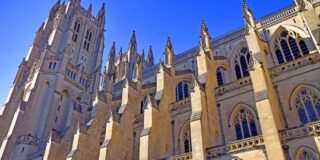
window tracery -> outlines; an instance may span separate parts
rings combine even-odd
[[[249,76],[249,71],[248,71],[250,59],[251,59],[251,56],[247,47],[243,47],[240,51],[236,56],[235,59],[235,70],[236,78],[239,79]]]
[[[253,137],[258,135],[257,130],[257,128],[255,122],[255,117],[253,113],[248,110],[244,108],[241,108],[235,116],[234,119],[234,125],[236,133],[237,139],[238,140],[244,139],[246,138]]]
[[[298,33],[291,31],[286,30],[280,33],[280,34],[274,43],[275,47],[275,55],[279,64],[281,64],[292,61],[308,54],[309,54],[309,50],[305,42],[301,36]]]

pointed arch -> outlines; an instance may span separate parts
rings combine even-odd
[[[309,50],[310,51],[315,47],[310,44],[306,43],[306,40],[310,38],[309,34],[302,29],[295,26],[283,25],[277,28],[273,34],[271,38],[270,48],[274,61],[278,63],[276,64],[281,64],[292,61],[305,55],[309,54]]]
[[[316,88],[309,85],[304,84],[300,84],[302,85],[299,85],[295,88],[290,96],[290,109],[294,108],[296,110],[297,116],[299,118],[302,125],[319,120],[320,120],[320,93],[319,89]]]
[[[179,82],[176,86],[176,101],[179,101],[184,99],[190,97],[190,90],[191,82],[189,81],[183,80]]]
[[[63,121],[60,121],[60,131],[62,131],[72,123],[70,121],[70,123],[68,122],[70,117],[71,117],[72,112],[71,97],[70,91],[66,88],[62,90],[60,97],[59,104],[61,104],[62,108],[62,114],[60,118]]]
[[[298,148],[296,152],[294,158],[295,156],[294,160],[316,160],[320,159],[319,155],[312,149],[310,147],[304,146],[300,146],[302,147]]]
[[[180,153],[188,153],[192,151],[191,137],[190,126],[190,120],[187,120],[183,125],[179,133],[179,139],[180,145],[179,143]]]
[[[249,53],[249,51],[247,45],[245,41],[241,41],[237,43],[236,46],[232,51],[231,58],[230,56],[231,62],[230,60],[231,65],[230,65],[234,70],[234,75],[235,79],[240,79],[249,76],[249,66],[251,58],[251,56]]]
[[[225,76],[225,72],[223,68],[219,67],[218,67],[216,72],[216,76],[217,80],[219,86],[224,85],[226,82]]]
[[[247,105],[243,104],[239,104],[235,107],[234,108],[229,117],[229,127],[233,127],[235,130],[236,135],[236,139],[239,140],[251,137],[257,136],[258,134],[258,120],[256,112],[250,107]]]
[[[76,18],[76,19],[73,26],[73,33],[72,40],[75,42],[77,42],[81,27],[81,25],[82,23],[80,18]]]

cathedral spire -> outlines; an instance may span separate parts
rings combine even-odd
[[[50,12],[50,16],[51,15],[55,14],[58,9],[59,9],[61,1],[59,0],[55,3],[55,5],[51,8]]]
[[[105,4],[104,2],[99,10],[98,15],[98,17],[101,17],[105,15]]]
[[[246,25],[246,31],[247,33],[249,28],[254,28],[256,27],[255,23],[255,19],[250,8],[249,8],[246,0],[242,0],[243,10],[243,17],[245,21]]]
[[[81,0],[69,0],[69,3],[72,5],[79,5],[80,7]]]
[[[130,40],[130,41],[129,45],[132,46],[136,45],[137,44],[136,39],[135,31],[134,29]]]
[[[92,11],[92,5],[91,2],[88,8],[88,13],[90,13],[91,15]]]
[[[130,51],[130,54],[136,54],[137,52],[137,43],[136,38],[135,31],[133,31],[129,44],[128,55]]]
[[[142,51],[141,55],[142,63],[145,59],[145,52],[143,48]]]
[[[122,58],[123,56],[122,47],[120,47],[119,52],[119,58]]]
[[[115,42],[113,42],[113,44],[110,50],[107,62],[107,67],[106,65],[107,69],[106,70],[108,74],[112,74],[114,66],[115,57],[116,55],[115,46]]]
[[[128,64],[128,69],[127,76],[130,77],[132,76],[133,69],[136,62],[137,56],[138,58],[137,47],[137,43],[136,38],[135,31],[133,31],[129,44],[129,46],[127,54],[128,63],[127,66]]]
[[[149,48],[147,60],[147,66],[149,67],[154,65],[154,57],[152,49],[152,46],[149,47]]]
[[[201,30],[200,37],[201,41],[201,45],[204,49],[208,49],[211,50],[211,37],[209,33],[208,28],[207,28],[204,20],[202,20]]]
[[[174,66],[174,53],[170,38],[171,37],[168,37],[165,50],[164,54],[165,56],[165,65],[169,66],[170,67]]]

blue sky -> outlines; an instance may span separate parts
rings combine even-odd
[[[133,30],[135,30],[137,38],[139,52],[143,49],[148,49],[152,44],[155,55],[155,61],[158,62],[162,57],[167,37],[170,36],[176,55],[197,45],[199,38],[201,20],[204,19],[213,38],[243,26],[242,11],[241,0],[82,0],[82,4],[86,9],[91,2],[93,5],[93,12],[95,15],[103,2],[106,3],[106,30],[105,35],[106,39],[105,44],[104,63],[113,41],[116,41],[117,51],[121,45],[125,49],[127,49],[129,40]],[[35,33],[41,24],[47,17],[50,9],[57,0],[2,0],[0,7],[0,17],[1,21],[0,30],[0,94],[0,106],[4,103],[15,76],[16,72],[21,61],[27,54],[28,50],[34,39]],[[254,14],[257,19],[284,7],[293,4],[293,0],[247,0]]]

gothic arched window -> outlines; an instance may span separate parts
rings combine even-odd
[[[319,157],[315,152],[310,149],[306,147],[301,147],[298,151],[295,157],[296,157],[295,160],[318,160],[319,158]]]
[[[77,42],[78,36],[80,29],[81,24],[80,20],[77,20],[75,23],[73,30],[74,31],[72,39],[74,42]]]
[[[181,142],[180,152],[183,153],[188,153],[192,151],[191,135],[190,128],[190,124],[188,123],[186,124],[185,124],[183,128],[182,127],[179,137],[181,138],[179,138]]]
[[[312,154],[307,151],[303,151],[303,152],[300,156],[298,160],[316,160],[316,159],[315,156],[314,158]]]
[[[179,83],[176,88],[176,101],[179,101],[185,98],[191,97],[190,96],[190,83],[186,81],[183,81]]]
[[[90,29],[88,29],[85,36],[85,39],[83,48],[87,50],[88,52],[89,49],[92,36],[92,30]]]
[[[142,114],[144,111],[144,107],[147,102],[147,97],[146,95],[143,99],[142,101],[141,99],[140,108],[140,113]]]
[[[237,139],[238,140],[239,140],[255,136],[257,136],[257,128],[255,123],[255,119],[253,113],[252,114],[249,110],[242,108],[237,112],[237,113],[234,118],[234,125],[236,133]]]
[[[239,79],[249,76],[249,71],[248,71],[250,59],[251,56],[249,52],[247,47],[243,47],[240,51],[241,52],[237,54],[235,58],[235,70],[236,78]]]
[[[309,51],[307,46],[305,42],[301,37],[300,35],[295,32],[286,30],[282,32],[281,33],[275,42],[275,54],[279,64],[283,64],[283,63],[292,61],[305,55],[309,54]]]
[[[305,124],[316,121],[320,119],[320,102],[319,95],[315,94],[316,93],[306,88],[305,88],[301,90],[295,100],[295,104],[297,109],[298,115],[302,124]]]
[[[216,73],[217,81],[219,86],[223,85],[225,83],[224,72],[222,68],[218,68]]]

